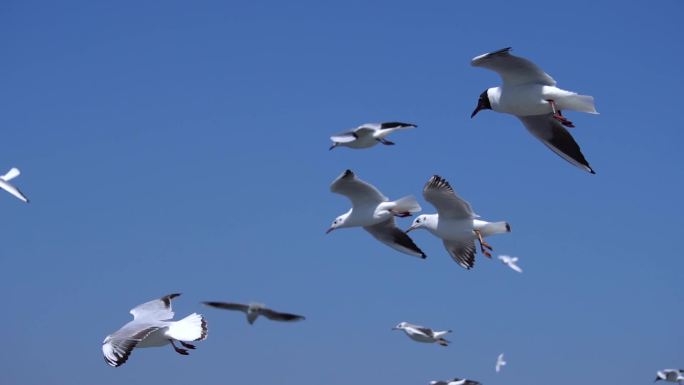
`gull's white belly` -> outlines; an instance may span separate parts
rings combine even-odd
[[[561,110],[571,109],[569,105],[565,103],[567,96],[574,95],[574,93],[551,86],[535,85],[523,85],[519,86],[500,88],[500,93],[498,101],[492,104],[492,109],[496,111],[521,116],[541,115],[553,112],[551,105],[547,100],[554,100],[557,108]]]
[[[416,341],[421,342],[428,342],[426,343],[434,342],[434,339],[433,339],[422,334],[414,333],[416,334],[408,333],[407,333],[410,338]]]
[[[152,333],[139,343],[138,343],[137,347],[143,348],[148,347],[154,347],[163,346],[169,343],[169,337],[165,335],[169,327],[163,327]]]
[[[372,134],[365,134],[360,136],[353,141],[345,143],[341,143],[342,146],[346,146],[352,148],[366,148],[371,147],[379,143],[375,138],[374,138]]]
[[[438,237],[444,240],[459,241],[476,238],[473,232],[473,219],[459,220],[442,219],[440,218],[436,229],[434,232]]]

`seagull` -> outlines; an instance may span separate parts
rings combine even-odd
[[[188,349],[195,349],[195,346],[187,342],[205,340],[208,331],[206,321],[201,315],[194,313],[178,321],[170,321],[174,316],[171,306],[171,300],[181,294],[175,293],[141,304],[129,311],[134,319],[115,332],[105,338],[102,347],[105,362],[112,367],[118,367],[125,363],[134,348],[157,347],[170,344],[176,352],[182,355],[188,355]],[[177,341],[186,349],[178,348],[173,341]]]
[[[220,302],[204,302],[205,305],[227,310],[232,310],[241,311],[245,313],[249,324],[253,324],[257,318],[261,315],[271,320],[278,321],[294,321],[305,320],[304,316],[294,314],[278,312],[268,308],[265,305],[257,303],[251,303],[247,305],[243,304]]]
[[[502,255],[498,256],[498,258],[501,262],[505,264],[513,270],[517,272],[521,273],[524,271],[515,263],[518,261],[518,257],[513,257],[506,255]]]
[[[491,258],[489,251],[494,249],[482,238],[495,234],[511,232],[511,226],[506,222],[488,222],[477,219],[479,216],[474,213],[469,203],[464,200],[457,195],[447,181],[438,175],[433,175],[424,186],[423,195],[425,199],[437,208],[437,214],[419,215],[413,222],[407,233],[415,229],[424,228],[443,240],[444,245],[451,256],[459,265],[466,269],[474,268],[475,258],[475,240],[479,241],[481,253]]]
[[[11,168],[6,174],[0,177],[0,187],[9,193],[26,203],[30,203],[29,202],[28,198],[16,187],[9,183],[9,181],[15,178],[21,174],[19,169],[15,168]]]
[[[450,380],[430,381],[430,385],[481,385],[481,383],[477,381],[465,379],[455,378]]]
[[[487,68],[496,72],[502,77],[503,86],[489,88],[480,95],[476,109],[472,112],[471,119],[481,110],[488,109],[517,116],[530,133],[545,144],[550,149],[570,163],[593,174],[595,174],[572,136],[564,127],[574,127],[573,123],[563,116],[561,111],[566,109],[594,114],[598,114],[595,108],[593,97],[564,90],[556,87],[556,81],[531,61],[510,54],[511,47],[474,57],[471,62],[472,66]]]
[[[376,188],[370,184],[357,178],[351,170],[347,170],[331,184],[330,191],[348,197],[351,201],[352,207],[349,211],[335,219],[326,233],[331,233],[334,229],[349,227],[362,227],[378,240],[403,253],[419,257],[424,259],[426,256],[421,249],[416,246],[409,236],[396,227],[394,217],[405,217],[421,210],[420,206],[413,196],[407,196],[391,202]]]
[[[676,382],[680,384],[684,384],[684,370],[680,369],[665,369],[657,372],[657,376],[654,382],[661,380],[668,382]]]
[[[501,368],[502,367],[506,365],[507,365],[507,363],[504,359],[504,355],[502,352],[498,357],[496,363],[495,369],[497,373],[500,372]]]
[[[412,128],[418,127],[414,124],[397,122],[388,122],[384,123],[367,123],[349,131],[337,134],[330,137],[334,144],[329,149],[331,150],[338,146],[348,147],[358,149],[372,147],[379,143],[386,145],[392,145],[396,144],[384,138],[396,130]]]
[[[429,328],[404,322],[401,322],[391,330],[403,330],[409,338],[415,341],[427,343],[437,343],[441,346],[447,346],[451,342],[442,337],[451,332],[453,330],[439,331],[435,331]]]

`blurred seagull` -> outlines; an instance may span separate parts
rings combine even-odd
[[[518,257],[513,257],[506,255],[501,255],[497,257],[501,262],[505,264],[513,270],[520,273],[524,272],[522,270],[516,263],[518,261]]]
[[[481,383],[477,381],[465,379],[455,378],[454,379],[443,381],[445,380],[437,381],[430,381],[430,385],[481,385]]]
[[[334,229],[349,227],[362,227],[378,240],[400,252],[426,259],[426,256],[405,233],[396,227],[394,217],[407,217],[422,209],[413,196],[407,196],[391,202],[380,191],[370,184],[357,178],[351,170],[347,170],[330,185],[331,192],[343,195],[351,200],[352,207],[349,211],[335,219],[326,233],[331,233]]]
[[[506,365],[507,365],[507,363],[504,359],[504,355],[502,352],[498,357],[496,363],[495,369],[497,373],[500,372],[501,368]]]
[[[134,318],[120,329],[105,338],[102,347],[105,362],[112,367],[117,367],[125,363],[134,348],[157,347],[170,344],[176,352],[182,355],[188,355],[188,349],[195,349],[195,346],[186,342],[205,340],[208,331],[206,322],[201,315],[194,313],[178,321],[170,321],[174,316],[171,306],[171,300],[181,294],[175,293],[139,305],[130,311]],[[173,341],[177,341],[186,349],[178,348]]]
[[[476,109],[472,112],[471,119],[481,110],[488,109],[517,116],[532,135],[541,141],[549,148],[567,161],[593,174],[595,173],[583,155],[578,144],[564,127],[574,127],[573,123],[566,119],[562,114],[562,109],[597,114],[592,96],[581,95],[558,88],[554,79],[529,60],[509,54],[512,48],[508,47],[500,50],[475,57],[471,62],[472,66],[487,68],[496,72],[502,77],[503,86],[489,88],[480,95]]]
[[[427,343],[437,343],[442,346],[447,346],[451,342],[442,337],[451,332],[453,330],[439,331],[435,331],[429,328],[404,322],[401,322],[391,330],[403,330],[409,338],[415,341]]]
[[[0,176],[0,187],[9,193],[26,203],[30,203],[29,202],[28,198],[17,188],[8,182],[21,174],[19,169],[15,168],[11,168],[5,175]]]
[[[657,372],[657,376],[654,382],[661,380],[668,382],[675,382],[680,384],[684,384],[684,370],[680,369],[665,369]]]
[[[352,130],[334,135],[329,138],[334,142],[330,149],[331,150],[338,146],[348,147],[358,149],[372,147],[379,143],[386,145],[392,145],[396,144],[384,138],[396,130],[412,128],[418,127],[416,125],[407,123],[397,122],[387,122],[385,123],[370,123],[364,124]]]
[[[481,253],[491,258],[489,251],[494,249],[482,238],[495,234],[511,232],[510,225],[506,222],[496,222],[492,223],[476,219],[480,217],[474,213],[471,205],[457,195],[446,180],[434,174],[424,186],[423,195],[425,199],[437,208],[437,214],[420,215],[413,222],[407,233],[415,229],[424,228],[443,240],[444,245],[451,256],[459,265],[466,269],[474,268],[475,258],[475,240],[479,240]]]
[[[217,302],[204,302],[206,305],[222,309],[240,311],[245,313],[248,323],[252,325],[260,315],[275,321],[294,321],[305,320],[304,316],[294,314],[279,312],[273,310],[266,307],[262,304],[256,303],[251,303],[247,305],[235,303]]]

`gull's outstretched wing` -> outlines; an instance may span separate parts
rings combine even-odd
[[[267,308],[263,308],[265,309],[261,309],[260,313],[264,316],[271,320],[278,321],[295,321],[304,320],[305,318],[304,316],[288,313],[278,312]]]
[[[347,131],[336,134],[331,136],[330,138],[333,142],[340,143],[346,143],[351,142],[357,139],[361,136],[374,133],[378,129],[367,126],[361,126],[351,130]]]
[[[437,210],[440,218],[461,219],[475,218],[477,217],[469,203],[458,196],[446,180],[437,175],[433,175],[426,184],[423,191],[424,198],[434,206]]]
[[[17,188],[4,180],[0,179],[0,189],[2,189],[6,191],[12,195],[26,203],[30,203],[27,197]]]
[[[579,146],[572,136],[563,126],[559,121],[554,118],[552,112],[551,114],[528,116],[517,116],[528,130],[532,134],[549,148],[564,159],[572,164],[593,174],[595,173],[582,153]]]
[[[505,86],[512,86],[529,83],[553,86],[556,84],[555,80],[536,65],[527,59],[510,54],[511,46],[503,49],[478,56],[472,59],[471,64],[473,66],[486,68],[497,72],[501,77]]]
[[[207,302],[202,302],[206,305],[217,308],[227,310],[231,310],[244,312],[246,313],[249,307],[250,306],[246,305],[237,303],[219,302],[209,301]]]
[[[379,190],[370,184],[357,178],[351,170],[347,170],[334,181],[333,182],[330,187],[331,192],[343,195],[350,199],[352,203],[352,206],[375,205],[388,200]]]
[[[464,268],[469,270],[473,268],[475,263],[475,258],[476,250],[474,240],[458,241],[452,241],[444,240],[443,242],[444,246],[447,250],[451,256],[454,261]]]
[[[0,175],[0,179],[4,180],[5,181],[9,181],[15,178],[21,174],[19,169],[15,168],[11,168],[5,175],[1,176]]]
[[[385,244],[403,253],[422,258],[426,258],[426,256],[423,252],[405,232],[396,227],[393,216],[387,220],[378,224],[370,226],[365,226],[364,229],[370,233],[375,238]]]
[[[130,314],[133,314],[134,319],[163,320],[169,320],[173,318],[174,314],[171,305],[171,300],[181,295],[178,293],[174,293],[165,296],[159,299],[154,300],[141,304],[130,310]]]
[[[159,329],[159,327],[146,325],[139,328],[124,327],[107,338],[102,346],[103,353],[105,362],[112,367],[116,367],[120,366],[126,362],[132,351],[140,341],[144,340],[148,335]]]

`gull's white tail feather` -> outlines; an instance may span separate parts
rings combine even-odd
[[[595,107],[594,100],[594,96],[574,94],[566,97],[566,98],[563,102],[565,108],[572,110],[594,114],[598,114]]]
[[[186,317],[170,324],[169,328],[166,334],[173,339],[181,341],[198,341],[206,338],[208,330],[206,321],[200,314],[194,313]]]
[[[498,222],[488,223],[482,227],[483,234],[487,236],[495,234],[506,233],[511,231],[511,225],[504,221]]]
[[[9,181],[15,178],[21,174],[20,172],[21,171],[16,168],[12,168],[4,175],[0,177],[1,179],[5,181]]]
[[[422,209],[416,199],[411,195],[404,197],[400,198],[394,201],[394,207],[391,209],[396,212],[402,212],[415,213],[421,211]]]
[[[438,339],[441,338],[442,338],[447,335],[447,334],[452,332],[452,330],[447,330],[445,331],[438,331],[434,332],[434,338]]]

